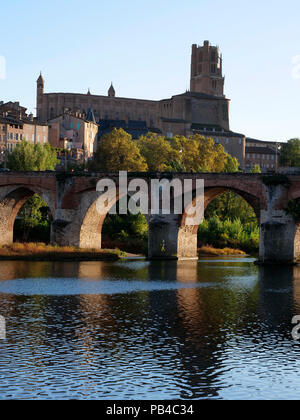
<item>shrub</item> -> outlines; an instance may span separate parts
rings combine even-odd
[[[259,228],[257,223],[242,224],[240,219],[221,221],[216,215],[205,221],[199,226],[198,235],[199,243],[203,245],[210,245],[217,248],[224,248],[228,247],[236,249],[241,249],[247,252],[257,251],[259,247]]]

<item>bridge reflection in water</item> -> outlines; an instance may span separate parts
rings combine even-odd
[[[8,338],[0,357],[0,374],[4,380],[0,387],[0,394],[4,396],[16,388],[19,395],[35,397],[56,395],[62,398],[138,398],[142,399],[163,398],[204,398],[269,396],[271,381],[273,395],[283,396],[291,392],[300,397],[293,380],[300,349],[291,339],[291,318],[300,313],[300,269],[296,267],[256,267],[250,259],[214,260],[195,262],[129,260],[120,262],[46,263],[0,262],[0,298],[1,312],[7,317]],[[25,386],[24,376],[31,389]],[[66,294],[65,281],[70,292]]]

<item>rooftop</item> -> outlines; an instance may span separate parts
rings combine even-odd
[[[254,154],[263,154],[276,155],[276,151],[274,149],[267,147],[258,147],[260,148],[254,147],[246,147],[246,153],[249,154],[253,153]]]

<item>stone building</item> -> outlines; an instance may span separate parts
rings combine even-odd
[[[125,98],[117,97],[115,89],[111,83],[107,96],[93,95],[89,90],[87,94],[65,93],[45,93],[45,83],[41,74],[37,81],[37,117],[40,122],[46,122],[62,114],[67,110],[87,115],[89,108],[93,111],[97,122],[114,121],[121,121],[128,126],[133,126],[137,123],[143,122],[149,131],[155,131],[169,137],[177,134],[182,135],[191,135],[193,124],[207,124],[220,126],[224,130],[229,131],[229,101],[224,94],[224,79],[222,75],[221,59],[217,47],[212,47],[206,40],[203,47],[192,46],[192,61],[191,91],[176,95],[170,98],[157,101],[152,100]],[[195,64],[203,60],[203,66]]]
[[[36,143],[45,144],[48,140],[48,127],[47,123],[40,123],[34,120],[32,113],[28,116],[24,107],[20,106],[19,102],[9,102],[5,104],[0,102],[0,160],[3,161],[6,156],[6,152],[11,152],[17,144],[18,144],[24,139],[31,143],[36,144]]]
[[[248,172],[252,170],[255,165],[259,165],[263,173],[264,172],[274,172],[279,169],[279,165],[280,151],[282,144],[277,142],[262,141],[250,138],[246,138],[245,163],[245,170]]]
[[[95,120],[93,113],[90,111],[85,119],[80,113],[73,114],[70,112],[65,112],[61,115],[53,119],[48,121],[49,127],[49,141],[51,146],[71,151],[75,156],[76,154],[78,160],[92,157],[97,148],[98,130],[98,125]]]

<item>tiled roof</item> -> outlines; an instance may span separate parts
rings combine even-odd
[[[204,99],[221,100],[225,100],[223,99],[229,100],[224,96],[219,96],[211,95],[203,93],[197,92],[192,92],[188,91],[186,92],[178,95],[174,95],[174,97],[186,96],[187,97],[193,97],[199,99]]]
[[[194,131],[199,131],[200,133],[204,135],[208,135],[220,137],[232,137],[245,138],[244,134],[232,132],[233,131],[227,131],[223,130],[223,132],[221,126],[217,126],[209,124],[201,124],[193,123],[190,128]]]
[[[86,116],[86,120],[94,123],[97,124],[93,110],[90,108],[89,107],[88,112]]]
[[[259,140],[251,138],[246,138],[246,142],[248,143],[265,144],[269,144],[273,146],[277,144],[280,144],[280,142],[267,141]]]
[[[175,123],[188,123],[188,122],[182,119],[178,119],[166,118],[162,118],[163,123],[164,122]]]
[[[246,153],[251,154],[265,154],[276,155],[276,151],[274,149],[267,147],[246,147]]]
[[[9,124],[22,125],[26,124],[33,125],[46,126],[49,124],[43,123],[41,123],[35,120],[23,119],[18,119],[14,117],[10,116],[6,117],[0,117],[0,123],[5,124]]]

